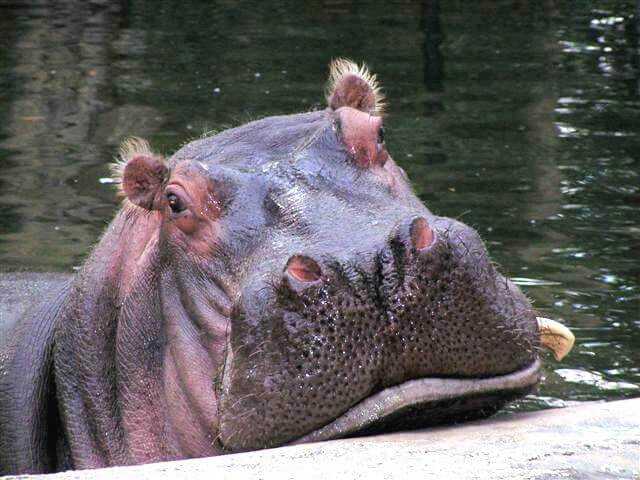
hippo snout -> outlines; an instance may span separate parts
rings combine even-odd
[[[417,379],[484,379],[511,374],[534,364],[538,340],[536,317],[524,295],[510,282],[496,272],[476,232],[464,224],[443,217],[418,216],[404,222],[385,240],[383,248],[341,262],[330,254],[309,256],[297,253],[289,258],[257,323],[239,308],[232,320],[229,362],[221,392],[222,410],[220,441],[225,448],[236,450],[276,445],[297,439],[326,425],[366,399],[386,389]]]

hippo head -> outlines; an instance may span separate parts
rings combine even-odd
[[[385,146],[381,98],[375,79],[363,68],[343,60],[332,63],[326,110],[263,119],[189,143],[167,160],[156,154],[141,139],[126,142],[119,167],[125,204],[82,270],[62,308],[55,337],[55,381],[66,438],[75,467],[181,458],[267,447],[400,428],[410,428],[491,413],[504,402],[529,391],[539,380],[538,348],[542,341],[562,356],[561,327],[553,322],[541,323],[525,296],[494,267],[478,234],[464,223],[432,214],[415,195],[403,170],[394,162]]]

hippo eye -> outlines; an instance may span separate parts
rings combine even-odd
[[[178,196],[176,194],[172,193],[168,193],[167,198],[168,204],[171,210],[174,214],[182,212],[185,208],[182,202]]]
[[[385,134],[384,127],[382,126],[380,126],[378,130],[378,134],[377,143],[382,145],[383,144],[385,143]]]

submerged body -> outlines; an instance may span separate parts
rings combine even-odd
[[[153,153],[143,140],[126,143],[119,166],[125,203],[80,272],[43,307],[25,316],[0,362],[0,471],[10,473],[122,465],[209,455],[345,436],[391,428],[406,428],[490,413],[508,400],[529,391],[539,381],[538,345],[563,338],[554,322],[544,324],[544,332],[525,296],[494,268],[477,233],[458,221],[433,215],[413,193],[405,173],[395,164],[385,148],[380,96],[374,77],[347,61],[333,63],[327,110],[260,120],[186,145],[167,160]]]

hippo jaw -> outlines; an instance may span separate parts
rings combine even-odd
[[[470,412],[491,413],[500,405],[507,401],[523,396],[536,387],[541,378],[541,361],[537,358],[530,364],[515,372],[495,377],[472,379],[438,378],[426,378],[407,381],[399,385],[387,388],[368,397],[328,424],[290,443],[294,444],[307,443],[398,429],[409,429],[438,424],[444,414],[450,422],[451,418],[470,416]],[[538,328],[541,344],[551,352],[559,362],[572,350],[575,338],[569,329],[557,322],[543,317],[537,317]]]
[[[469,419],[490,414],[506,402],[525,395],[539,384],[541,373],[541,362],[537,358],[532,364],[512,373],[489,378],[467,379],[445,378],[426,378],[407,381],[399,385],[387,388],[363,400],[330,423],[290,443],[292,444],[307,443],[352,436],[405,429],[413,429],[442,423],[445,417],[448,423],[454,420]]]

